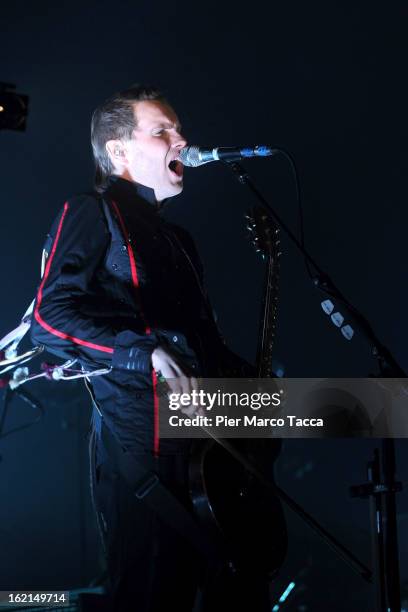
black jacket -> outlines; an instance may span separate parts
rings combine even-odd
[[[31,333],[32,340],[62,358],[76,357],[86,369],[111,367],[109,374],[91,379],[94,391],[108,425],[121,437],[124,444],[159,451],[159,436],[154,394],[154,374],[151,367],[151,353],[157,345],[164,345],[179,358],[192,374],[210,376],[221,375],[218,366],[221,356],[226,350],[218,333],[202,283],[202,267],[192,240],[186,230],[164,221],[155,203],[153,191],[112,176],[108,188],[101,198],[96,192],[75,197],[66,202],[51,229],[51,246],[44,275],[37,294]]]

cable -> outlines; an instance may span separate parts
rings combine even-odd
[[[19,397],[33,408],[38,410],[40,414],[38,416],[35,420],[29,422],[0,434],[0,440],[12,434],[26,429],[39,422],[43,417],[45,413],[44,409],[38,400],[26,391],[19,390],[19,391],[7,388],[4,396],[3,415],[2,413],[1,426],[2,426],[4,422],[8,407],[12,400],[15,394]]]
[[[299,218],[299,241],[302,249],[305,249],[305,241],[304,218],[303,204],[301,196],[300,182],[296,165],[295,161],[291,154],[285,150],[280,148],[276,148],[277,154],[280,154],[286,158],[289,163],[294,177]],[[306,258],[304,258],[305,265],[310,278],[310,279],[314,280],[314,275]]]

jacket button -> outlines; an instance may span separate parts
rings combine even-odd
[[[174,341],[172,342],[176,342],[174,343],[178,342],[178,338],[175,334],[175,336],[173,336],[172,340]]]
[[[122,251],[127,251],[127,246],[128,245],[124,244],[122,246]]]
[[[118,270],[118,266],[119,268],[118,264],[114,263],[112,265],[112,269],[114,270]]]

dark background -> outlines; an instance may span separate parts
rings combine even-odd
[[[303,196],[307,247],[353,304],[361,310],[404,369],[408,369],[406,346],[408,298],[405,251],[408,216],[406,205],[406,84],[408,8],[401,2],[253,2],[248,3],[102,2],[69,2],[2,5],[0,24],[0,80],[17,84],[18,90],[31,96],[27,133],[0,132],[2,305],[0,336],[16,326],[38,285],[42,243],[52,220],[66,198],[92,187],[93,168],[88,139],[91,110],[108,95],[137,81],[159,84],[177,111],[190,143],[225,146],[265,143],[286,148],[296,159]],[[86,585],[101,572],[87,486],[86,447],[89,407],[81,385],[33,383],[29,389],[44,401],[46,417],[36,426],[1,440],[0,589],[45,588],[72,588]],[[205,264],[208,288],[224,334],[232,348],[252,361],[255,355],[264,266],[247,242],[243,215],[254,199],[221,164],[212,164],[186,173],[184,194],[171,202],[166,214],[192,231]],[[370,564],[367,503],[348,499],[348,486],[365,479],[365,467],[376,441],[351,440],[311,441],[289,440],[277,465],[279,480],[294,497]],[[369,346],[357,335],[349,344],[319,308],[322,297],[311,285],[301,258],[284,239],[276,356],[289,377],[364,376],[377,371]],[[289,556],[273,591],[278,594],[311,557],[304,594],[293,597],[292,609],[304,602],[313,610],[370,609],[370,595],[364,583],[288,514],[291,536]],[[285,159],[273,158],[246,162],[254,180],[294,231],[298,231],[299,221],[292,175]],[[408,498],[403,492],[398,507],[402,577],[406,580]],[[33,418],[29,408],[16,399],[5,425],[7,429]],[[407,446],[404,440],[397,443],[399,476],[406,479]]]

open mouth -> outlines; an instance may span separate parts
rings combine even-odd
[[[178,177],[182,177],[183,175],[183,171],[184,167],[181,161],[177,160],[172,160],[169,164],[168,166],[171,172],[177,176]]]

